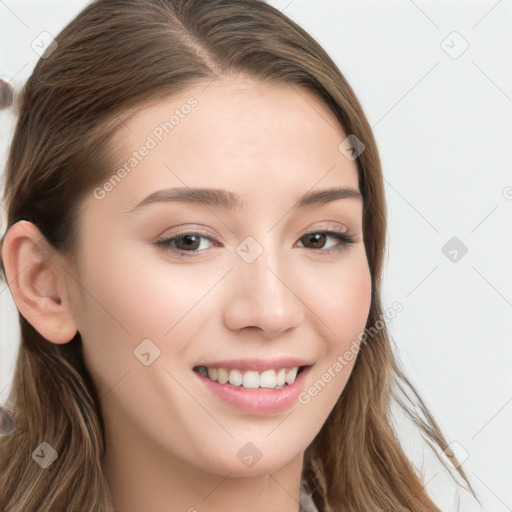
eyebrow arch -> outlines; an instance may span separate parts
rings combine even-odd
[[[229,210],[241,210],[244,205],[241,197],[232,192],[224,189],[206,188],[177,187],[157,191],[152,193],[146,197],[127,213],[131,213],[140,208],[146,205],[156,203],[180,201],[219,207]],[[349,187],[337,187],[314,191],[309,191],[298,199],[294,207],[296,209],[302,209],[313,206],[325,204],[337,200],[351,198],[362,200],[362,196],[359,190]]]

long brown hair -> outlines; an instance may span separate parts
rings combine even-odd
[[[213,79],[221,73],[243,74],[267,83],[283,83],[312,91],[332,109],[346,134],[354,134],[366,147],[357,159],[359,186],[364,199],[363,226],[365,247],[372,280],[372,298],[367,327],[372,328],[383,316],[380,298],[380,284],[386,240],[386,207],[381,166],[373,134],[354,92],[330,57],[310,35],[278,10],[260,0],[98,0],[89,4],[56,38],[57,43],[40,59],[22,91],[17,123],[6,166],[4,198],[9,226],[23,218],[36,224],[48,241],[49,258],[53,249],[72,255],[79,231],[80,205],[85,195],[112,174],[110,138],[116,132],[118,115],[143,104],[172,96],[201,80]],[[53,510],[113,512],[112,497],[100,462],[105,448],[103,421],[95,388],[83,360],[80,334],[63,346],[45,340],[20,314],[21,343],[7,405],[16,413],[17,431],[0,439],[0,509],[6,512]],[[372,331],[371,339],[362,344],[349,381],[329,417],[305,453],[303,477],[320,512],[348,511],[439,511],[424,489],[424,485],[402,448],[390,416],[392,404],[400,404],[433,447],[442,452],[448,445],[434,420],[397,363],[385,325]],[[58,462],[43,470],[31,460],[32,451],[45,440],[59,453]],[[459,474],[473,492],[463,470],[456,464]]]

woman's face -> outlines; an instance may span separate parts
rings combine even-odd
[[[301,456],[327,418],[345,386],[356,358],[343,357],[348,350],[356,354],[358,335],[364,330],[370,306],[371,280],[363,241],[361,197],[318,196],[319,191],[335,188],[358,189],[357,165],[338,148],[346,136],[333,114],[317,97],[302,89],[227,78],[193,88],[150,107],[142,108],[121,124],[112,147],[119,165],[85,200],[81,214],[78,262],[69,281],[72,308],[83,342],[85,360],[98,390],[107,433],[108,449],[179,460],[202,470],[235,476],[265,474]],[[293,384],[282,384],[287,377],[293,383],[294,367],[308,366]],[[216,189],[204,196],[193,190]],[[236,386],[238,378],[247,388]],[[210,377],[200,374],[203,366]]]

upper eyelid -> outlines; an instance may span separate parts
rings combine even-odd
[[[346,224],[337,220],[325,220],[323,221],[317,221],[320,223],[324,222],[328,224],[328,226],[324,226],[317,228],[312,228],[304,232],[302,236],[316,232],[323,232],[330,231],[350,235],[351,231],[350,227]],[[177,236],[183,236],[189,234],[199,234],[207,238],[212,238],[216,240],[222,237],[217,237],[217,235],[212,234],[208,231],[204,231],[200,228],[191,227],[189,228],[181,228],[177,227],[177,232],[167,236],[162,235],[157,238],[173,238]],[[341,225],[345,230],[340,229]]]
[[[204,251],[195,250],[191,251],[188,251],[170,246],[164,243],[166,242],[190,235],[198,235],[208,240],[216,246],[217,239],[214,237],[204,233],[199,230],[192,230],[185,230],[179,231],[169,236],[158,237],[154,243],[158,245],[170,247],[171,249],[184,254],[198,254]],[[349,240],[345,240],[342,238],[337,238],[341,245],[351,245],[357,241],[357,237],[352,236],[348,227],[349,226],[344,225],[346,231],[341,231],[334,229],[313,229],[303,234],[299,239],[305,236],[315,233],[327,233],[328,236],[333,237],[337,237],[334,235],[340,235],[347,238]],[[318,249],[319,251],[328,252],[333,249],[323,250],[325,249]]]
[[[192,235],[199,235],[212,241],[218,241],[216,236],[210,234],[202,231],[199,229],[195,229],[186,229],[180,230],[170,235],[164,235],[157,237],[157,240],[166,240],[178,238],[183,236]],[[334,228],[321,228],[308,230],[304,234],[299,237],[300,238],[309,234],[322,232],[327,233],[334,233],[346,235],[350,237],[351,235],[351,231],[347,225],[343,225],[345,229],[341,230]]]

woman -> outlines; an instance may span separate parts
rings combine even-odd
[[[394,360],[380,300],[380,282],[385,246],[386,210],[382,176],[375,140],[357,98],[329,56],[306,32],[278,11],[260,0],[99,0],[88,5],[59,35],[26,83],[6,171],[5,196],[9,227],[2,242],[3,270],[20,314],[22,340],[8,406],[15,413],[18,430],[0,441],[2,468],[0,480],[1,510],[156,511],[198,510],[438,511],[415,468],[408,459],[392,426],[391,408],[399,403],[438,451],[449,451],[445,438]],[[453,457],[459,474],[471,489],[464,473]]]

